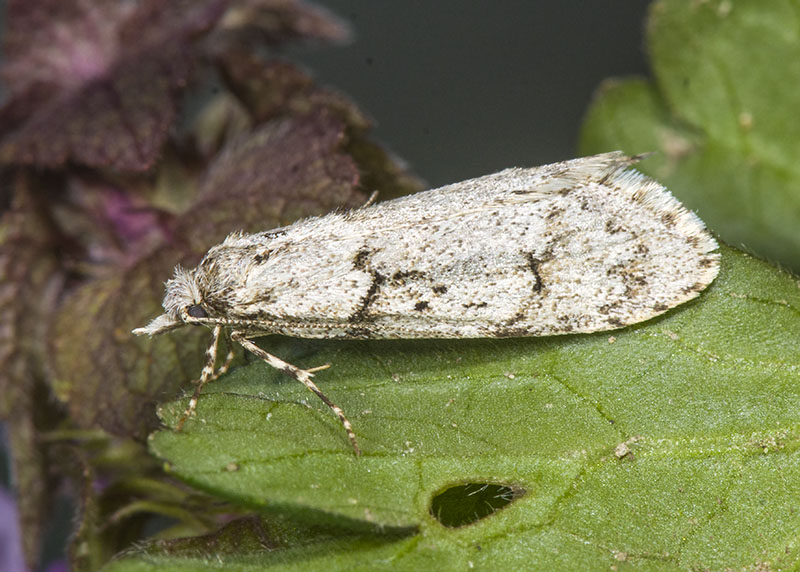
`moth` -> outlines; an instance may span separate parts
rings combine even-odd
[[[270,334],[310,338],[372,339],[409,338],[497,338],[585,333],[610,330],[645,321],[697,296],[717,276],[719,265],[718,245],[698,217],[683,207],[661,184],[629,168],[638,158],[614,152],[537,167],[512,169],[350,211],[303,219],[286,227],[253,234],[235,232],[209,251],[194,270],[177,269],[166,285],[163,314],[133,334],[154,336],[188,324],[206,326],[213,330],[205,364],[179,428],[194,412],[203,386],[224,372],[231,357],[216,370],[218,342],[223,333],[269,364],[302,383],[332,409],[341,422],[357,455],[360,451],[353,428],[343,411],[321,391],[312,379],[316,370],[295,367],[259,347],[251,339]]]

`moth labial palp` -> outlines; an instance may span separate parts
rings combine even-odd
[[[357,209],[304,219],[283,228],[254,234],[234,233],[209,250],[196,269],[178,269],[167,283],[163,314],[133,333],[155,335],[189,324],[207,325],[213,332],[203,372],[183,420],[192,414],[203,386],[221,374],[215,368],[217,346],[224,332],[250,352],[302,383],[337,414],[357,454],[360,450],[347,415],[312,382],[313,370],[303,370],[257,347],[251,338],[271,334],[308,338],[371,339],[494,338],[572,334],[612,330],[645,321],[698,296],[716,277],[719,267],[718,245],[698,217],[683,207],[661,184],[629,168],[638,158],[614,152],[528,169],[513,169]]]

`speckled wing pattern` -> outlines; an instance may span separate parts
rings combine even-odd
[[[609,330],[647,320],[697,296],[718,274],[717,244],[698,217],[684,208],[662,185],[628,168],[634,160],[617,152],[527,169],[516,168],[355,210],[306,219],[284,228],[257,234],[234,234],[210,250],[193,275],[200,304],[211,319],[216,317],[247,331],[322,338],[460,338],[536,336]]]

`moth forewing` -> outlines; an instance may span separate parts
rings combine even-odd
[[[163,315],[133,333],[154,335],[187,324],[203,324],[214,328],[214,348],[223,328],[247,349],[304,384],[338,414],[356,451],[355,435],[344,413],[311,382],[312,371],[299,369],[264,351],[249,340],[260,332],[312,338],[456,338],[540,336],[609,330],[644,321],[697,296],[718,274],[717,244],[698,217],[684,208],[661,184],[627,168],[635,159],[616,152],[528,169],[513,169],[351,211],[301,220],[285,228],[254,234],[235,233],[210,250],[194,270],[178,269],[167,285]],[[211,351],[187,415],[193,411],[201,386],[215,376],[216,349]]]

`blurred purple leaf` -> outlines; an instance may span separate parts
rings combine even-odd
[[[176,115],[176,95],[187,83],[199,53],[192,43],[193,38],[213,25],[227,5],[223,0],[186,1],[149,0],[136,4],[107,0],[100,2],[61,2],[57,0],[11,0],[8,7],[9,32],[5,47],[6,59],[3,74],[11,94],[11,130],[0,134],[0,161],[57,168],[69,160],[94,167],[110,166],[120,170],[139,171],[148,169],[156,160]],[[21,101],[31,101],[27,108]]]
[[[64,279],[47,222],[31,199],[32,178],[21,175],[9,179],[13,201],[0,220],[0,372],[0,415],[5,419],[9,440],[13,480],[17,489],[19,518],[24,530],[23,549],[28,562],[34,562],[38,555],[40,539],[50,500],[49,468],[47,455],[39,440],[40,431],[52,426],[60,418],[52,412],[53,404],[48,400],[45,382],[46,374],[43,370],[45,333],[49,316],[55,306]]]
[[[381,199],[393,198],[425,187],[418,178],[408,172],[403,162],[372,141],[367,135],[371,125],[370,121],[348,97],[332,89],[319,87],[308,74],[289,62],[283,61],[265,61],[250,50],[232,50],[217,58],[220,71],[225,83],[257,120],[264,121],[286,113],[304,115],[321,109],[338,117],[348,125],[346,150],[360,166],[362,188],[369,190],[379,190]]]
[[[37,85],[45,85],[55,89],[80,88],[83,83],[103,75],[118,56],[117,27],[135,8],[135,4],[110,0],[100,0],[92,2],[53,0],[8,0],[7,5],[8,24],[4,37],[4,49],[6,60],[3,64],[2,75],[4,81],[13,95],[18,95]]]
[[[224,45],[228,42],[275,45],[296,40],[341,43],[350,39],[350,30],[347,24],[323,8],[298,0],[234,0],[218,27],[217,35]]]
[[[315,109],[323,108],[335,113],[352,128],[364,130],[370,126],[370,122],[351,100],[334,90],[319,87],[309,75],[291,63],[279,60],[265,61],[250,50],[229,51],[217,58],[220,71],[228,87],[242,102],[256,120],[263,121],[288,113],[301,115],[309,113]]]
[[[0,570],[8,572],[25,572],[26,568],[22,552],[21,538],[18,518],[18,514],[14,500],[4,491],[0,489]]]
[[[51,212],[58,223],[60,230],[78,245],[80,260],[75,263],[93,270],[93,274],[116,271],[113,267],[125,267],[140,257],[142,252],[151,250],[160,240],[168,223],[169,215],[151,206],[145,193],[136,194],[118,184],[90,177],[80,178],[76,176],[69,179],[66,188],[58,200],[50,203]]]

